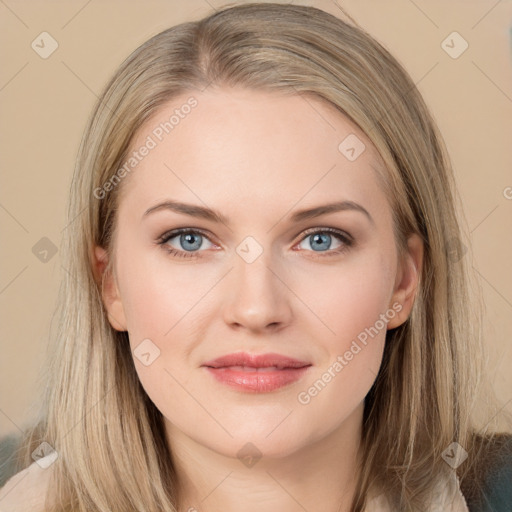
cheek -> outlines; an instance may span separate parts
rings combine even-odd
[[[320,320],[318,324],[323,333],[330,342],[331,348],[341,349],[359,334],[367,328],[373,326],[381,314],[386,312],[388,308],[393,286],[393,278],[390,268],[389,261],[376,251],[344,263],[335,272],[332,267],[329,272],[316,273],[314,276],[305,274],[296,284],[299,295],[305,298],[304,302],[311,305],[312,313]]]
[[[348,412],[364,399],[375,379],[381,363],[388,323],[396,312],[388,307],[393,286],[392,261],[391,253],[388,257],[378,250],[367,252],[341,266],[337,275],[333,280],[333,275],[316,277],[317,287],[311,287],[313,279],[309,278],[308,287],[311,291],[307,300],[314,305],[314,312],[321,319],[324,326],[317,322],[321,329],[316,335],[316,339],[323,349],[324,356],[315,374],[307,384],[309,387],[302,390],[303,394],[298,397],[301,404],[314,403],[310,410],[316,409],[319,413],[324,407],[338,406],[333,413],[340,422]]]
[[[153,248],[149,254],[142,251],[138,254],[134,251],[131,258],[127,258],[119,263],[120,291],[128,329],[130,336],[134,340],[141,338],[152,337],[164,341],[171,337],[174,331],[183,327],[181,323],[195,307],[201,307],[198,302],[216,282],[211,272],[200,278],[200,272],[188,266],[182,266],[167,260],[165,251],[159,248]]]
[[[352,272],[340,277],[340,284],[331,284],[327,289],[325,302],[317,301],[319,311],[323,311],[326,323],[332,331],[328,336],[317,336],[318,343],[322,345],[324,352],[324,357],[314,373],[297,395],[297,400],[304,413],[312,417],[324,417],[328,410],[329,418],[322,427],[324,433],[342,423],[364,399],[375,380],[380,368],[385,342],[388,322],[393,316],[388,309],[389,292],[388,279],[374,267],[369,266],[366,272],[359,274]]]

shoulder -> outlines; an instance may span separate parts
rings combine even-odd
[[[502,435],[496,444],[499,451],[493,454],[493,460],[486,472],[484,484],[484,500],[491,510],[498,512],[510,510],[510,504],[512,501],[512,435]]]
[[[462,474],[461,487],[464,495],[471,510],[481,510],[499,512],[509,512],[512,499],[512,435],[508,433],[498,433],[489,437],[477,436],[474,443],[471,447],[469,461],[471,461],[470,467]]]
[[[455,472],[451,472],[448,478],[439,481],[431,497],[429,502],[424,504],[424,512],[469,512],[467,504],[461,491],[459,481]],[[383,491],[381,494],[372,496],[366,505],[365,512],[391,512],[397,508],[391,504]]]
[[[11,477],[0,490],[0,512],[26,512],[28,509],[31,512],[43,512],[47,490],[52,470],[51,466],[47,468],[44,463],[47,457],[44,457],[18,473]]]
[[[461,490],[459,478],[454,470],[450,472],[450,476],[439,484],[438,491],[433,497],[431,508],[432,512],[442,512],[446,511],[459,512],[470,512],[467,503]]]

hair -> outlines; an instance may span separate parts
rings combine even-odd
[[[47,510],[54,512],[96,512],[140,510],[177,511],[178,481],[166,440],[162,414],[147,396],[137,377],[127,334],[113,329],[102,301],[101,285],[94,273],[93,245],[99,245],[112,255],[121,184],[109,188],[100,201],[95,194],[125,162],[134,136],[140,127],[171,99],[211,87],[235,87],[287,94],[308,94],[335,107],[366,134],[385,163],[385,186],[392,209],[397,246],[404,250],[409,236],[416,232],[424,242],[424,257],[414,306],[406,322],[388,332],[380,371],[365,400],[358,485],[352,504],[352,512],[363,511],[371,489],[381,489],[393,505],[393,511],[421,511],[439,482],[453,472],[441,455],[452,442],[458,442],[471,456],[456,470],[466,495],[479,488],[476,462],[480,453],[487,452],[494,434],[487,428],[478,430],[473,415],[483,370],[481,355],[480,300],[470,298],[472,285],[461,222],[458,218],[455,186],[450,160],[439,130],[417,88],[400,63],[362,28],[314,7],[263,3],[228,6],[203,19],[168,28],[146,41],[125,60],[107,84],[89,120],[79,152],[69,197],[68,222],[61,244],[62,279],[53,323],[38,420],[26,430],[20,466],[32,463],[31,452],[44,440],[59,452],[47,498]]]

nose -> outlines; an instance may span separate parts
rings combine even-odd
[[[227,298],[223,306],[224,321],[234,329],[246,329],[253,332],[264,332],[280,330],[291,322],[292,314],[290,299],[293,294],[287,286],[285,273],[281,270],[279,266],[271,261],[269,251],[264,251],[256,260],[250,263],[237,255],[234,256],[234,268],[228,275],[225,285],[227,289],[223,296]]]

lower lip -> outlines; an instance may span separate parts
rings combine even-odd
[[[309,366],[298,368],[289,368],[277,370],[245,371],[231,369],[230,367],[218,368],[206,367],[209,372],[221,383],[242,391],[261,393],[273,391],[288,385],[299,380],[304,374],[308,370]]]

